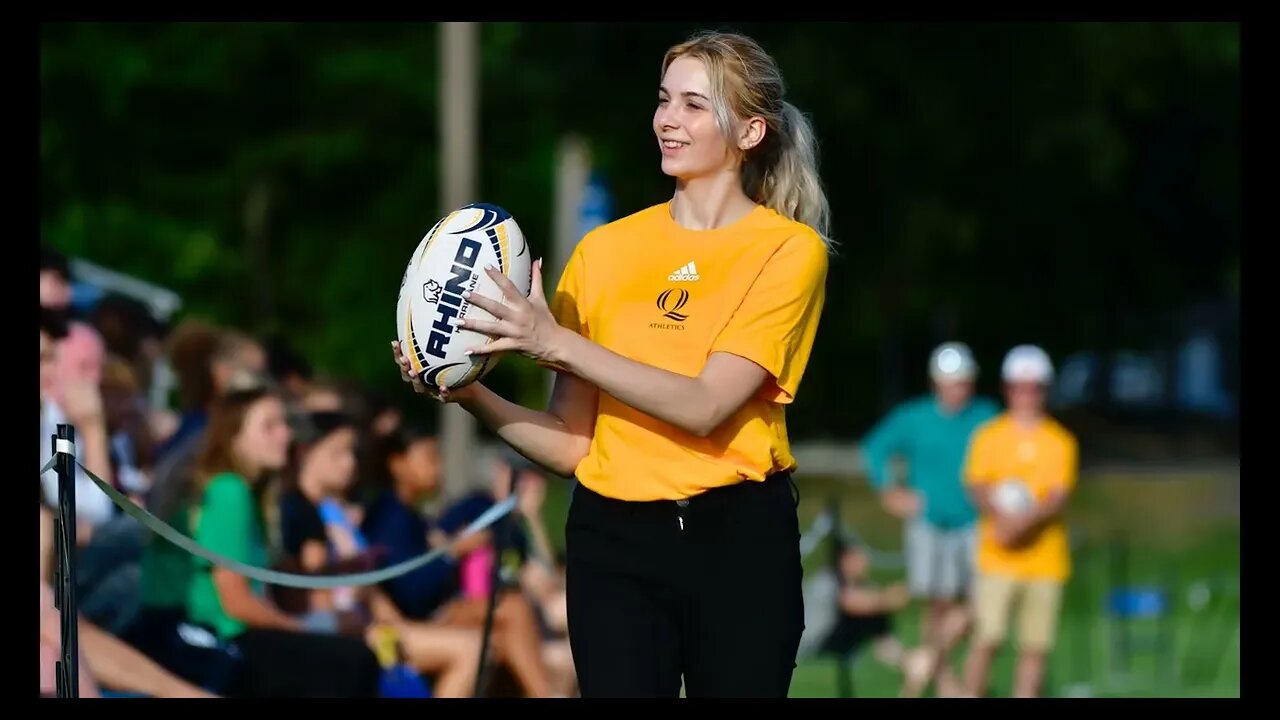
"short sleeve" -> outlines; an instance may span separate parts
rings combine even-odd
[[[585,309],[585,269],[582,254],[582,243],[578,244],[563,270],[552,298],[549,302],[549,309],[558,324],[584,337],[590,338],[590,330]],[[553,363],[538,361],[539,365],[554,370],[562,369]]]
[[[294,491],[284,495],[280,501],[280,521],[281,541],[286,553],[294,557],[300,556],[304,545],[307,541],[327,542],[327,537],[319,508],[313,505],[299,492]]]
[[[588,338],[590,329],[585,311],[585,270],[581,242],[570,257],[562,273],[553,296],[550,301],[550,309],[558,324]]]
[[[774,379],[772,390],[767,391],[769,400],[780,403],[789,403],[793,401],[810,357],[825,299],[825,285],[828,267],[827,248],[815,233],[806,233],[787,240],[764,265],[745,297],[711,347],[710,352],[727,352],[749,359],[768,371]]]
[[[993,436],[987,427],[980,427],[974,432],[966,455],[964,473],[965,482],[970,485],[984,485],[996,481],[997,471],[993,464],[994,459]]]
[[[1078,442],[1070,435],[1064,435],[1062,442],[1059,470],[1056,480],[1059,487],[1066,491],[1074,490],[1078,473]]]
[[[243,563],[252,563],[255,515],[253,496],[247,484],[234,477],[225,475],[214,478],[206,489],[199,511],[194,539],[199,544],[215,553]],[[198,558],[198,562],[207,565],[208,561]]]

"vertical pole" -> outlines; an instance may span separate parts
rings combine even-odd
[[[438,103],[440,116],[442,160],[439,166],[439,179],[441,214],[446,214],[463,205],[477,200],[477,165],[478,101],[477,46],[478,24],[471,22],[445,22],[440,24],[440,95]],[[441,436],[441,450],[447,482],[469,486],[472,481],[473,446],[475,441],[475,420],[469,413],[452,403],[440,406]]]
[[[73,425],[59,423],[56,436],[52,439],[58,485],[58,509],[55,519],[55,551],[56,555],[55,586],[55,605],[60,612],[61,656],[56,666],[57,697],[78,698],[79,683],[78,676],[78,607],[76,597],[76,573],[75,562],[76,546],[75,487],[75,437]]]
[[[578,234],[580,214],[591,165],[589,145],[582,137],[571,135],[561,140],[557,153],[555,173],[552,246],[543,263],[542,283],[549,303],[554,299],[554,294],[562,272],[580,238]],[[545,396],[548,401],[553,388],[555,371],[548,369],[544,371],[545,385]]]
[[[545,291],[552,292],[558,283],[559,276],[579,239],[580,214],[591,167],[590,150],[586,140],[574,134],[562,139],[558,148],[555,175],[554,216],[552,237],[554,246],[544,262],[543,279]]]
[[[492,664],[489,660],[492,633],[501,580],[503,553],[507,545],[507,541],[511,531],[510,527],[514,520],[511,514],[497,520],[492,527],[493,547],[493,561],[491,572],[488,602],[483,628],[481,651],[473,695],[477,698],[483,697],[483,692],[488,686]],[[508,497],[515,495],[518,472],[517,468],[513,466],[508,469]]]

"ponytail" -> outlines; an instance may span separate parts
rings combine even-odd
[[[817,165],[817,139],[808,118],[794,105],[783,100],[780,126],[768,128],[775,137],[770,143],[767,135],[762,147],[748,158],[743,170],[744,189],[753,200],[792,220],[806,224],[815,230],[831,250],[837,244],[830,236],[830,209],[820,178]]]

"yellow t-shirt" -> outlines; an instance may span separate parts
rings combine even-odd
[[[1078,464],[1077,441],[1072,433],[1053,419],[1045,418],[1035,429],[1020,426],[1004,413],[975,430],[966,461],[965,478],[969,484],[993,486],[1005,480],[1020,480],[1037,502],[1041,502],[1057,487],[1069,493],[1075,486]],[[1004,575],[1023,580],[1067,580],[1071,571],[1068,537],[1065,526],[1059,518],[1048,522],[1028,544],[1013,550],[1004,548],[996,541],[994,521],[989,515],[979,519],[976,565],[979,573]]]
[[[712,352],[724,351],[744,357],[765,368],[772,376],[755,396],[708,437],[703,439],[634,409],[601,392],[592,444],[575,473],[581,484],[602,495],[625,500],[679,499],[743,480],[762,480],[772,473],[796,468],[787,437],[784,406],[793,401],[811,352],[824,300],[828,262],[826,246],[813,229],[761,206],[727,227],[706,230],[689,230],[675,223],[665,202],[593,230],[579,242],[565,268],[550,306],[560,324],[629,359],[688,376],[698,376]]]

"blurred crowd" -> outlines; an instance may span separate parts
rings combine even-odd
[[[406,420],[391,403],[357,384],[316,377],[307,361],[282,337],[261,338],[194,318],[163,323],[135,298],[110,293],[87,304],[73,303],[68,259],[46,246],[41,257],[41,467],[52,458],[52,437],[62,422],[74,426],[76,443],[75,528],[81,696],[215,697],[219,696],[458,697],[476,693],[553,698],[577,693],[566,633],[563,562],[549,542],[542,512],[546,478],[516,455],[494,459],[487,488],[446,488],[436,436]],[[212,552],[254,566],[301,574],[346,574],[387,567],[438,548],[448,548],[441,559],[379,585],[313,590],[266,585],[186,553],[124,513],[94,482],[89,472]],[[41,695],[56,695],[54,664],[60,656],[60,617],[54,602],[54,521],[58,500],[57,474],[51,469],[41,475]],[[497,525],[463,537],[465,527],[516,489],[518,509]],[[482,678],[482,638],[491,592],[497,599]]]
[[[76,557],[81,696],[466,697],[476,693],[550,698],[576,695],[575,673],[567,636],[563,562],[551,545],[541,509],[548,479],[516,454],[495,458],[486,487],[446,487],[436,436],[406,420],[392,403],[356,383],[320,378],[283,337],[262,338],[195,318],[162,323],[137,299],[111,293],[75,304],[67,258],[46,247],[41,260],[41,467],[51,461],[57,425],[73,425],[79,465],[75,479]],[[834,615],[827,621],[808,620],[807,635],[823,652],[846,656],[863,648],[903,673],[902,695],[986,695],[991,661],[1012,631],[1017,632],[1016,695],[1039,695],[1071,563],[1061,514],[1076,480],[1075,437],[1046,412],[1054,371],[1049,356],[1036,346],[1013,347],[1000,370],[1005,403],[973,394],[978,365],[962,342],[936,348],[927,365],[934,391],[896,407],[860,443],[867,478],[904,529],[905,581],[884,587],[871,582],[868,550],[844,538],[832,568]],[[139,524],[98,487],[90,473],[213,553],[250,565],[304,575],[348,574],[384,568],[445,547],[442,559],[377,585],[314,590],[264,584],[191,555]],[[60,616],[54,602],[56,471],[41,475],[41,694],[56,695],[55,664],[60,656]],[[908,650],[898,642],[892,618],[914,601],[921,603],[920,643]],[[516,490],[516,512],[492,528],[464,536],[467,526]],[[482,641],[490,597],[495,597],[491,637],[482,666]],[[965,639],[971,642],[958,673],[951,662]]]

